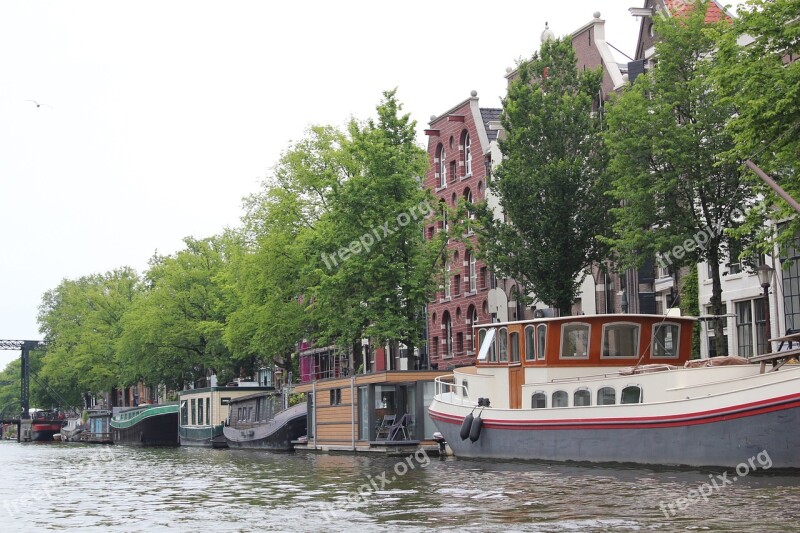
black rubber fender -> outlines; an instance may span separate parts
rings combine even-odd
[[[474,417],[472,413],[469,413],[464,419],[462,426],[460,430],[460,434],[461,440],[466,440],[470,435]]]
[[[473,419],[469,433],[469,439],[474,443],[479,439],[482,427],[482,419],[479,414]]]

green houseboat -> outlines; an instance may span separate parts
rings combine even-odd
[[[274,387],[260,387],[257,382],[238,382],[237,386],[217,386],[179,391],[180,416],[179,433],[180,445],[220,448],[228,447],[223,431],[223,426],[229,415],[229,402],[241,397],[264,391],[274,391]]]
[[[176,402],[162,404],[141,406],[115,411],[110,423],[113,442],[115,444],[141,446],[175,446],[179,445],[178,436],[179,406]]]

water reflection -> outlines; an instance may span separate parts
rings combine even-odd
[[[2,442],[0,448],[3,470],[0,488],[0,527],[4,532],[70,528],[85,531],[189,531],[212,528],[217,531],[381,531],[386,529],[476,531],[638,531],[642,530],[783,531],[796,529],[800,515],[800,476],[772,473],[746,476],[668,517],[659,503],[673,504],[720,472],[623,466],[607,467],[506,461],[502,462],[414,457],[283,454],[244,450],[170,449],[143,449],[62,444],[30,445]]]

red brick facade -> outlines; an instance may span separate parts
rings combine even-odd
[[[485,198],[487,169],[492,164],[488,138],[493,135],[487,128],[478,105],[478,99],[473,96],[431,122],[428,137],[429,169],[425,177],[425,186],[433,192],[440,202],[452,208],[462,199],[478,202]],[[489,322],[487,294],[490,288],[490,275],[485,264],[472,256],[463,243],[452,239],[447,247],[449,279],[444,282],[450,286],[439,291],[428,307],[428,352],[431,366],[442,369],[454,366],[474,363],[475,358],[472,336],[472,322],[477,318],[478,322]],[[429,239],[442,228],[442,222],[431,222],[425,231]],[[498,116],[500,110],[483,110],[493,112]]]

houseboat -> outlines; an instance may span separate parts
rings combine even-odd
[[[274,391],[274,387],[260,387],[258,382],[242,382],[233,382],[228,386],[215,386],[181,391],[179,395],[180,411],[180,420],[179,431],[180,445],[220,448],[229,446],[223,433],[223,426],[229,415],[229,403],[243,396],[248,396],[259,392]]]
[[[170,403],[142,406],[120,409],[115,408],[114,414],[110,422],[113,444],[141,446],[178,446],[179,407],[178,402]]]
[[[795,349],[747,359],[723,357],[689,362],[694,318],[674,316],[630,315],[601,315],[548,318],[475,326],[478,354],[475,366],[458,368],[436,379],[436,391],[428,413],[456,456],[466,457],[734,467],[761,453],[768,453],[775,467],[800,468],[800,365],[782,365],[800,351]]]
[[[276,392],[262,392],[239,397],[230,401],[230,413],[228,421],[223,429],[224,436],[230,448],[253,448],[286,451],[293,449],[293,442],[306,434],[307,404],[303,402],[284,409],[284,395]]]
[[[87,429],[81,433],[81,442],[96,444],[112,444],[112,439],[110,423],[112,416],[112,410],[102,409],[90,409],[88,412]]]
[[[55,410],[38,410],[33,413],[31,417],[30,436],[30,440],[39,442],[46,441],[53,441],[56,434],[60,434],[62,426],[65,420],[63,413]]]
[[[436,430],[426,408],[434,395],[434,379],[442,374],[440,370],[385,370],[347,376],[341,375],[314,380],[296,386],[294,392],[307,394],[307,409],[308,433],[304,443],[295,446],[296,451],[341,451],[390,453],[424,448],[436,453],[438,446],[433,436]]]

